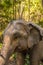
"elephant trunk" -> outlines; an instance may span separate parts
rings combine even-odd
[[[10,48],[11,40],[9,35],[5,35],[3,40],[3,44],[0,56],[0,65],[4,65],[8,57],[7,58],[9,49]]]

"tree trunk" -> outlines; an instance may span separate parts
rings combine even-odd
[[[42,7],[43,5],[43,0],[42,1]]]

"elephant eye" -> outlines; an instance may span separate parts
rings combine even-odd
[[[19,33],[15,33],[13,36],[13,39],[17,39],[22,37],[21,36]]]

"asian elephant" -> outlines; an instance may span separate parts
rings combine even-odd
[[[24,60],[27,53],[29,53],[30,55],[30,60],[31,58],[31,52],[32,54],[34,46],[38,44],[40,40],[41,41],[42,40],[42,36],[40,30],[41,29],[37,27],[39,26],[34,26],[33,24],[29,23],[26,22],[25,24],[24,20],[16,20],[11,22],[10,22],[4,32],[3,37],[3,44],[0,56],[0,65],[3,65],[8,61],[9,57],[13,54],[11,53],[17,52],[16,63],[18,65],[24,65]]]

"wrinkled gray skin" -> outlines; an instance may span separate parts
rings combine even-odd
[[[39,42],[40,40],[41,42],[41,38],[42,40],[40,33],[40,29],[39,31],[36,27],[38,26],[33,27],[35,26],[33,24],[32,26],[26,23],[25,24],[23,20],[14,20],[16,21],[12,21],[11,24],[10,22],[4,32],[3,37],[3,46],[1,52],[0,61],[0,65],[4,65],[8,60],[11,55],[13,54],[11,53],[17,52],[17,54],[16,61],[17,65],[24,65],[24,59],[26,54],[29,50],[30,49],[31,50],[30,57],[33,51],[32,50],[35,44],[36,46]],[[36,64],[32,64],[30,65],[34,65]],[[31,57],[30,58],[31,60]],[[32,62],[33,62],[33,61],[32,60]],[[38,65],[38,64],[37,63],[37,65]]]
[[[40,62],[43,64],[43,28],[40,27],[41,27],[33,23],[28,23],[27,26],[29,26],[31,29],[30,30],[33,36],[37,37],[35,35],[33,35],[35,33],[35,30],[33,28],[36,28],[38,32],[39,31],[40,33],[39,34],[40,35],[40,41],[37,44],[33,46],[33,48],[31,49],[31,53],[30,53],[30,65],[40,65]],[[34,27],[32,28],[32,27]],[[34,33],[33,32],[34,32]],[[37,40],[36,40],[37,41]]]
[[[43,65],[43,40],[41,41],[35,46],[34,47],[32,50],[31,54],[30,55],[30,65],[40,65],[40,63]]]

